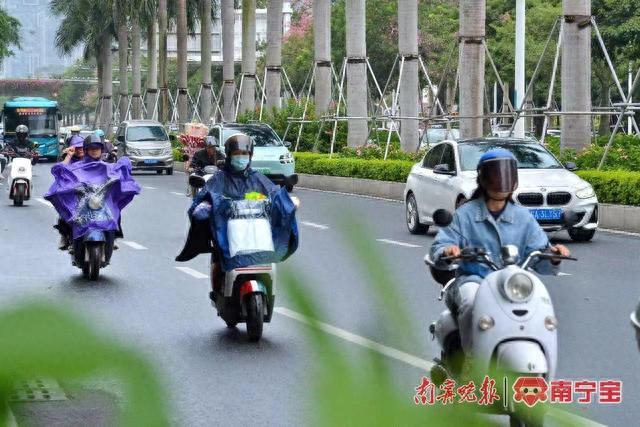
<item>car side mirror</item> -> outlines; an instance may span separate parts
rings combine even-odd
[[[437,209],[433,215],[433,221],[436,226],[443,228],[449,226],[453,221],[453,216],[448,210],[444,209]]]
[[[125,142],[125,138],[124,135],[120,135],[117,137],[117,141],[120,142],[124,143]]]
[[[451,171],[448,164],[439,164],[434,167],[434,173],[438,174],[449,175],[455,175],[455,171]]]
[[[292,143],[288,141],[284,141],[283,144],[286,148],[290,148],[292,147]]]
[[[578,169],[576,163],[572,162],[569,162],[565,163],[565,168],[570,171],[574,171]]]

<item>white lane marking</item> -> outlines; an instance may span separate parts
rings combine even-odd
[[[136,250],[147,250],[148,248],[135,242],[131,241],[126,241],[122,240],[121,242],[126,245]]]
[[[154,190],[158,189],[156,187],[148,186],[143,186],[144,189]]]
[[[600,231],[613,234],[618,234],[628,236],[636,237],[640,237],[640,233],[619,230],[604,228],[599,228],[596,230]]]
[[[375,239],[379,242],[395,245],[404,247],[415,248],[420,248],[423,246],[417,245],[416,245],[404,242],[397,241],[389,239]]]
[[[559,272],[558,275],[559,276],[572,276],[572,274],[563,272]]]
[[[356,197],[371,199],[391,202],[398,203],[403,203],[403,201],[401,200],[387,198],[372,196],[349,193],[336,191],[326,190],[322,190],[304,187],[296,186],[296,189],[300,189],[308,191],[312,191],[324,193],[338,194],[340,195]]]
[[[189,267],[174,267],[178,270],[195,278],[200,279],[205,279],[209,276],[202,273]]]
[[[48,201],[43,198],[36,198],[37,201],[51,208],[55,207]]]
[[[328,324],[318,321],[313,320],[299,313],[284,307],[277,307],[273,310],[282,315],[311,326],[315,326],[322,331],[335,336],[352,343],[367,348],[394,359],[426,371],[430,370],[434,363],[417,357],[352,333]]]
[[[315,223],[306,221],[301,221],[301,225],[302,224],[306,226],[318,229],[325,230],[329,229],[329,227],[328,226]]]
[[[180,192],[171,191],[170,193],[177,196],[185,196],[185,194]]]
[[[279,314],[310,326],[315,327],[324,332],[342,339],[349,342],[369,349],[383,355],[417,368],[428,372],[435,363],[371,340],[326,323],[315,320],[295,311],[280,306],[274,308],[274,311]],[[604,425],[583,417],[561,410],[555,409],[548,414],[554,418],[563,419],[571,418],[586,426],[604,426]]]

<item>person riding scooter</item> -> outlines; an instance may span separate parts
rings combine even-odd
[[[215,139],[207,138],[205,148],[198,151],[194,154],[190,164],[195,173],[203,173],[204,168],[207,166],[217,166],[225,161],[225,156],[216,149]]]
[[[85,160],[84,159],[84,139],[79,135],[75,135],[70,139],[69,146],[63,150],[64,157],[60,162],[64,164],[70,164]],[[71,241],[71,226],[61,219],[60,217],[55,227],[61,235],[58,247],[61,250],[67,250]]]
[[[478,175],[478,186],[469,201],[456,210],[451,225],[440,230],[431,248],[431,257],[437,264],[447,264],[440,258],[460,256],[462,247],[469,246],[484,247],[494,263],[498,265],[502,263],[500,256],[502,246],[514,244],[523,260],[533,252],[547,250],[566,257],[571,253],[564,245],[551,246],[548,237],[528,210],[513,203],[512,196],[518,185],[518,176],[517,161],[511,152],[497,148],[486,153],[481,157],[477,167]],[[457,317],[463,350],[470,350],[471,346],[468,335],[471,327],[471,309],[482,279],[490,273],[490,268],[482,264],[462,262],[456,272],[456,281],[449,287],[445,301],[452,313],[457,313]],[[533,265],[533,269],[540,274],[557,274],[560,261],[542,260]]]
[[[14,157],[21,157],[32,158],[32,165],[37,161],[37,154],[33,151],[37,149],[37,144],[33,143],[29,137],[29,128],[25,125],[18,125],[16,128],[16,138],[7,142],[4,149],[10,158],[9,163],[3,171],[3,176],[6,177],[10,176],[11,170],[11,159]]]
[[[75,125],[70,127],[70,136],[67,137],[64,142],[66,148],[70,146],[71,139],[75,136],[80,136],[81,130],[79,126]]]
[[[94,134],[98,136],[103,143],[104,144],[104,148],[103,161],[110,163],[114,163],[117,159],[117,152],[113,145],[110,141],[105,138],[105,132],[100,129],[94,130]]]
[[[229,136],[225,142],[225,160],[223,168],[216,173],[207,181],[203,190],[199,192],[193,202],[188,214],[191,220],[191,226],[185,247],[175,260],[181,262],[190,260],[200,253],[213,253],[214,261],[212,274],[214,278],[219,277],[221,272],[220,255],[214,244],[215,239],[211,231],[214,219],[211,213],[213,201],[212,195],[221,195],[236,200],[244,199],[247,194],[258,193],[267,198],[274,198],[281,188],[274,184],[266,177],[260,173],[251,169],[251,160],[254,148],[252,139],[247,135],[239,133]],[[297,239],[290,249],[291,253],[297,248]],[[212,289],[209,297],[213,300],[216,289]],[[291,198],[295,205],[299,203],[297,199]],[[212,283],[213,287],[220,285],[216,283]]]

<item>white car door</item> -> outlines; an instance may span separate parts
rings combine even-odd
[[[440,163],[444,147],[441,143],[431,149],[424,158],[423,164],[418,173],[419,184],[417,186],[416,200],[417,200],[419,216],[423,219],[431,219],[434,210],[433,205],[434,199],[438,190],[436,176],[433,171],[434,166]]]
[[[453,146],[449,143],[444,143],[440,145],[443,149],[441,158],[438,165],[447,165],[450,174],[433,172],[434,188],[432,192],[432,208],[429,217],[437,209],[446,209],[451,211],[455,203],[458,191],[455,185],[456,164]]]

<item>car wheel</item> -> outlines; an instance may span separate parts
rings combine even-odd
[[[589,230],[581,228],[568,228],[568,233],[571,239],[576,242],[585,242],[590,241],[594,237],[596,229],[589,229]]]
[[[160,175],[163,173],[163,170],[159,169],[161,170],[156,170],[156,172],[159,176]]]
[[[406,201],[406,222],[408,230],[412,234],[423,234],[428,230],[428,226],[420,224],[419,220],[417,203],[413,194],[409,194]]]
[[[169,175],[173,175],[173,168],[169,168],[166,170],[166,174]]]

